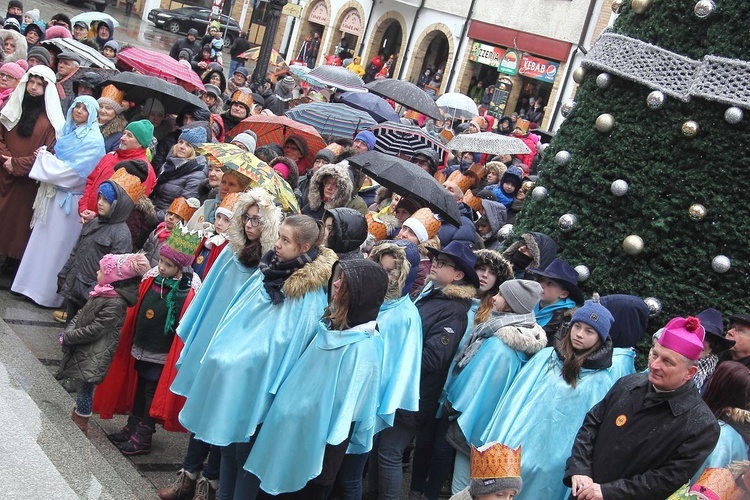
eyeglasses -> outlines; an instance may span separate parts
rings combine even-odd
[[[0,73],[0,79],[5,80],[15,80],[16,78],[8,74],[4,73]]]
[[[261,225],[262,224],[262,220],[260,217],[256,216],[252,216],[252,217],[247,214],[242,214],[241,218],[243,225],[247,225],[249,222],[251,227],[257,227]]]
[[[433,261],[433,265],[437,268],[439,269],[445,267],[456,268],[456,266],[443,259],[438,258]]]

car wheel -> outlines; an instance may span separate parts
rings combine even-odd
[[[225,33],[224,43],[224,47],[227,47],[231,46],[234,40],[233,36],[231,34],[227,33],[226,35]]]
[[[173,20],[168,23],[166,27],[168,31],[174,34],[178,34],[181,30],[181,27],[179,22],[175,20]]]
[[[102,2],[104,3],[94,4],[96,11],[100,12],[104,12],[106,7],[106,2]]]

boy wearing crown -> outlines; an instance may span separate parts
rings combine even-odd
[[[498,443],[490,443],[478,449],[472,446],[471,455],[471,482],[469,487],[452,496],[450,500],[511,500],[520,493],[523,483],[521,476],[521,447],[514,449]]]
[[[137,304],[129,310],[121,334],[120,342],[110,371],[94,397],[94,409],[103,419],[111,418],[113,413],[130,413],[126,426],[119,432],[108,436],[125,455],[146,454],[150,452],[156,421],[151,415],[152,403],[172,345],[179,320],[200,286],[200,278],[194,274],[190,265],[201,238],[201,233],[188,231],[182,224],[176,226],[160,249],[160,256],[158,265],[145,274],[140,286]]]

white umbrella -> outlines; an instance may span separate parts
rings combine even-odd
[[[75,16],[70,20],[72,25],[79,21],[83,21],[88,26],[93,22],[98,22],[102,21],[106,19],[112,22],[114,28],[120,27],[120,23],[113,17],[111,15],[100,12],[91,11],[79,14]]]
[[[446,146],[449,150],[464,152],[486,153],[494,155],[499,155],[528,154],[532,152],[529,148],[521,139],[514,137],[500,135],[492,132],[482,132],[480,133],[468,134],[468,133],[456,135]]]
[[[479,113],[476,103],[469,97],[463,94],[454,92],[441,95],[436,101],[436,103],[440,108],[444,110],[447,116],[460,118],[469,120],[474,116],[478,115]]]

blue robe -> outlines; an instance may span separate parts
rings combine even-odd
[[[272,305],[261,279],[250,281],[235,299],[221,320],[198,366],[192,366],[186,376],[194,381],[186,395],[187,401],[180,415],[180,423],[200,440],[215,445],[224,446],[237,442],[248,442],[264,419],[279,387],[315,335],[318,322],[327,304],[326,292],[323,285],[297,298],[286,298],[282,304]],[[177,377],[187,370],[187,366],[183,365]]]
[[[329,330],[320,321],[316,338],[296,364],[279,390],[245,464],[245,469],[260,478],[262,490],[274,494],[297,491],[303,488],[309,480],[320,475],[326,445],[340,444],[347,438],[354,422],[351,444],[367,452],[371,449],[377,417],[383,356],[383,342],[372,322],[345,331]]]
[[[422,339],[421,319],[418,311],[408,295],[398,299],[384,302],[377,317],[378,328],[384,344],[384,354],[379,407],[378,414],[380,418],[377,425],[377,431],[393,426],[396,409],[419,411],[419,383],[421,371]]]
[[[191,303],[178,325],[177,333],[184,343],[179,359],[176,365],[179,371],[171,387],[172,392],[184,396],[188,394],[192,385],[192,375],[197,373],[200,362],[213,336],[217,326],[231,304],[234,297],[245,287],[261,279],[257,267],[249,268],[241,264],[228,244],[217,257],[200,290]]]
[[[714,449],[701,467],[692,478],[690,483],[694,484],[706,468],[721,468],[725,467],[734,461],[743,461],[748,460],[748,447],[741,434],[730,425],[721,420],[717,420],[720,427],[720,434],[719,439]]]
[[[636,372],[634,364],[635,356],[635,350],[630,348],[623,348],[613,347],[612,366],[608,369],[612,377],[613,383],[625,376]]]
[[[521,475],[524,482],[523,489],[516,498],[520,500],[567,500],[571,490],[562,483],[566,461],[570,454],[574,440],[587,412],[604,397],[614,383],[608,369],[581,369],[576,389],[572,388],[561,376],[562,362],[551,346],[536,353],[519,373],[505,397],[495,410],[481,439],[482,444],[498,442],[514,448],[522,445]]]

